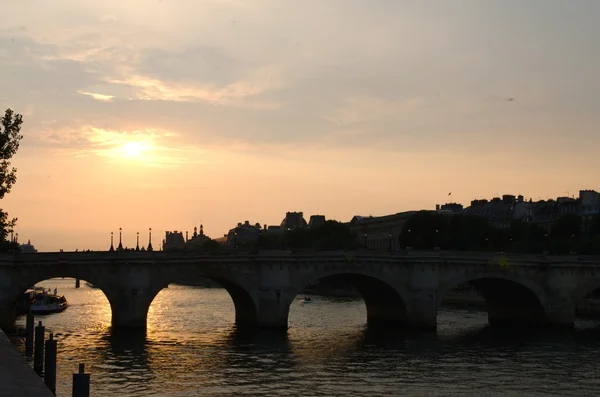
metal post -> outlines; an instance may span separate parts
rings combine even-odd
[[[26,324],[26,337],[25,348],[26,356],[30,358],[33,354],[34,340],[34,316],[30,308],[27,315]]]
[[[39,325],[35,327],[34,356],[34,370],[40,377],[43,373],[44,355],[44,346],[45,328],[42,324],[42,321],[39,321]]]
[[[56,376],[57,354],[57,341],[53,339],[53,333],[49,333],[49,339],[45,343],[45,358],[44,377],[44,381],[46,385],[50,390],[54,394],[56,394]]]
[[[80,362],[79,367],[79,371],[77,374],[73,374],[73,380],[72,397],[89,397],[90,385],[90,374],[86,374],[84,364]]]

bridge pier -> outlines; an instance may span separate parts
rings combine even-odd
[[[288,327],[289,306],[295,296],[290,297],[281,289],[273,289],[261,289],[259,292],[257,315],[252,325],[262,328],[281,329],[287,329]]]
[[[547,301],[545,306],[546,314],[546,321],[547,325],[556,328],[564,328],[569,329],[574,327],[575,319],[575,304],[570,294],[565,290],[554,290],[547,293]]]
[[[146,328],[147,324],[147,314],[152,301],[162,288],[152,287],[143,288],[139,287],[130,287],[122,286],[117,288],[103,289],[103,290],[110,304],[112,313],[111,323],[114,328]]]
[[[412,291],[407,306],[407,313],[404,321],[404,325],[413,328],[418,328],[428,330],[435,330],[437,326],[437,311],[438,307],[437,302],[437,290],[433,290],[423,289],[425,290]]]

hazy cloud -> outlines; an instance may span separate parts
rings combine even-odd
[[[93,93],[81,91],[76,91],[80,94],[84,95],[89,96],[96,100],[108,102],[113,100],[115,96],[110,95],[106,95],[97,93]]]

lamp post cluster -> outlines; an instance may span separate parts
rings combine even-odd
[[[118,245],[116,249],[114,247],[114,232],[110,232],[110,245],[109,252],[119,251],[123,251],[125,250],[122,243],[122,233],[123,231],[121,227],[119,229],[119,241]],[[153,251],[152,242],[152,228],[148,228],[149,236],[148,245],[145,251]],[[140,251],[140,246],[139,242],[140,234],[138,231],[136,234],[136,244],[135,251]]]

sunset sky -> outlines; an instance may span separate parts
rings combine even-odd
[[[306,217],[317,212],[345,222],[355,215],[379,215],[431,207],[447,201],[462,202],[507,193],[525,195],[534,199],[577,194],[579,189],[600,189],[600,23],[599,0],[405,0],[101,0],[6,0],[0,7],[3,17],[0,32],[0,109],[11,108],[24,116],[22,145],[12,163],[18,168],[18,182],[0,206],[16,218],[20,241],[30,239],[39,250],[107,249],[111,232],[123,227],[124,245],[135,246],[135,232],[140,231],[146,243],[148,227],[152,227],[155,247],[166,230],[191,230],[201,221],[210,237],[219,237],[241,220],[279,225],[286,211],[303,211]]]

